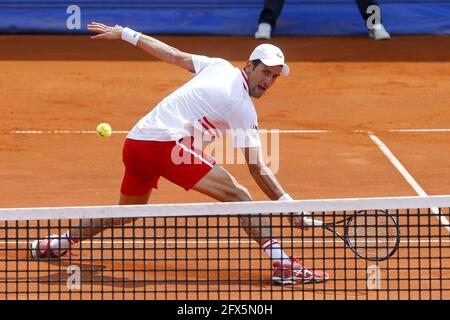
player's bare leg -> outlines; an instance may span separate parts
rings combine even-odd
[[[106,229],[110,228],[114,225],[120,225],[132,222],[135,219],[131,218],[120,218],[118,219],[91,219],[83,220],[81,226],[74,226],[69,230],[71,239],[79,239],[90,238],[98,234]],[[151,191],[146,194],[142,196],[128,196],[121,194],[119,200],[119,205],[134,205],[147,204],[149,200]]]
[[[131,222],[136,219],[130,218],[126,219],[122,218],[120,219],[88,219],[82,220],[80,225],[71,227],[70,229],[61,236],[57,235],[51,236],[46,239],[33,241],[31,249],[31,254],[33,258],[58,258],[66,254],[70,248],[72,243],[76,243],[87,238],[91,238],[105,230],[110,228],[115,225],[121,225]],[[120,194],[119,205],[132,205],[147,204],[150,198],[151,190],[146,195],[136,197]]]

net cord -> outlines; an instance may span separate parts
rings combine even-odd
[[[181,204],[160,204],[115,206],[95,206],[61,207],[17,208],[10,208],[0,209],[0,221],[23,220],[81,219],[112,218],[168,217],[173,216],[199,216],[228,215],[232,213],[236,215],[300,212],[306,211],[311,212],[356,210],[374,210],[436,208],[450,208],[450,195],[440,195],[423,197],[418,196],[408,197],[358,198],[284,201],[263,201],[241,202],[216,202]],[[436,215],[439,217],[439,210]]]

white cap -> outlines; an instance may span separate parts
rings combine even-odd
[[[269,44],[261,44],[254,49],[250,56],[249,60],[255,60],[259,59],[263,63],[268,66],[272,66],[283,65],[282,69],[281,74],[285,76],[289,76],[289,67],[284,61],[284,55],[282,51],[277,47],[273,45]]]

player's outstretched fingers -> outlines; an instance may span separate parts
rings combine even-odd
[[[89,37],[92,39],[96,39],[107,38],[107,35],[103,33],[93,36]]]
[[[87,27],[89,31],[99,33],[103,33],[107,30],[104,30],[94,26],[89,26]]]
[[[107,29],[110,27],[101,23],[93,22],[91,23],[96,26],[102,28]]]
[[[87,24],[89,25],[87,26],[89,30],[93,30],[100,31],[105,32],[103,31],[108,31],[108,28],[107,27],[103,27],[95,25],[91,25]]]

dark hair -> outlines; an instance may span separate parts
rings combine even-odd
[[[253,71],[261,62],[261,60],[260,59],[256,59],[251,61],[253,66]]]

